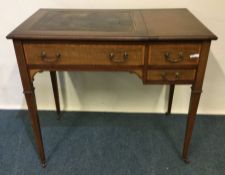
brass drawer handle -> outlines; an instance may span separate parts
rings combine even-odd
[[[58,51],[55,55],[55,57],[48,57],[46,52],[45,51],[41,51],[41,56],[40,54],[42,61],[50,63],[55,62],[57,62],[61,57],[61,55]]]
[[[111,52],[109,55],[109,57],[110,61],[111,61],[115,63],[122,63],[126,62],[129,56],[127,52],[124,52],[123,57],[122,58],[118,58],[116,57],[114,52]]]
[[[163,72],[162,74],[161,72],[161,76],[163,80],[168,81],[174,81],[174,80],[170,80],[168,77],[168,76],[167,72]],[[176,72],[175,75],[175,80],[178,80],[180,79],[180,72]]]
[[[184,52],[179,52],[178,54],[178,58],[172,58],[170,53],[168,52],[165,53],[165,58],[168,62],[173,63],[177,63],[182,62],[184,58],[183,53]]]

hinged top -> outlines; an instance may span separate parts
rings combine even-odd
[[[89,10],[55,9],[40,9],[6,37],[10,39],[51,39],[82,40],[160,40],[209,40],[216,39],[218,38],[200,22],[186,9],[176,9],[128,10]]]

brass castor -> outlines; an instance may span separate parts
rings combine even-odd
[[[42,168],[45,168],[47,165],[46,161],[45,161],[41,163]]]
[[[171,114],[168,112],[165,113],[166,117],[167,116]]]
[[[186,158],[182,158],[185,163],[187,164],[191,163],[189,162],[191,161]]]
[[[60,112],[58,113],[57,111],[57,120],[60,120],[62,117],[62,113]]]

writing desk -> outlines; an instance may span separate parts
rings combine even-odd
[[[26,100],[31,120],[36,142],[38,152],[43,166],[45,166],[46,162],[41,132],[36,102],[33,84],[33,79],[35,74],[40,71],[50,71],[50,72],[57,112],[60,113],[60,108],[57,82],[56,71],[80,70],[87,71],[127,71],[136,73],[142,80],[144,85],[153,84],[169,84],[170,86],[168,109],[167,113],[170,114],[175,84],[185,84],[192,85],[190,102],[182,158],[188,163],[188,151],[202,89],[203,82],[211,41],[218,38],[210,31],[186,9],[168,9],[122,10],[76,10],[54,9],[40,9],[6,37],[13,40],[14,46]]]

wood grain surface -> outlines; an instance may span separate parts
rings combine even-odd
[[[201,43],[185,43],[181,42],[173,43],[167,43],[160,42],[150,45],[151,49],[150,48],[149,59],[149,64],[152,65],[164,66],[165,65],[169,66],[174,65],[172,66],[189,65],[187,66],[193,65],[197,65],[198,63],[201,51]],[[167,59],[166,54],[168,54],[168,58]]]
[[[174,70],[168,69],[165,69],[161,70],[149,70],[148,73],[148,80],[153,81],[162,81],[167,82],[167,81],[171,82],[176,83],[180,81],[193,81],[195,78],[195,70],[191,70],[173,69]]]
[[[118,66],[129,65],[140,66],[144,64],[144,55],[145,49],[143,45],[124,45],[116,44],[118,45],[113,44],[109,45],[95,44],[87,44],[73,43],[75,44],[67,43],[43,43],[35,44],[25,43],[24,46],[24,51],[26,56],[27,64],[30,65],[41,65],[45,64],[58,65],[96,65],[94,66],[101,65],[114,65]],[[45,52],[46,56],[46,59],[41,59],[41,52]],[[60,58],[56,58],[56,54],[60,54]],[[110,58],[110,54],[114,54],[114,58]],[[125,53],[127,54],[127,58],[123,58]]]
[[[133,10],[92,10],[44,9],[40,9],[6,37],[12,39],[48,39],[90,40],[133,40],[137,41],[156,40],[165,40],[169,39],[174,40],[188,40],[217,39],[217,37],[209,30],[194,16],[186,9],[163,9]]]

